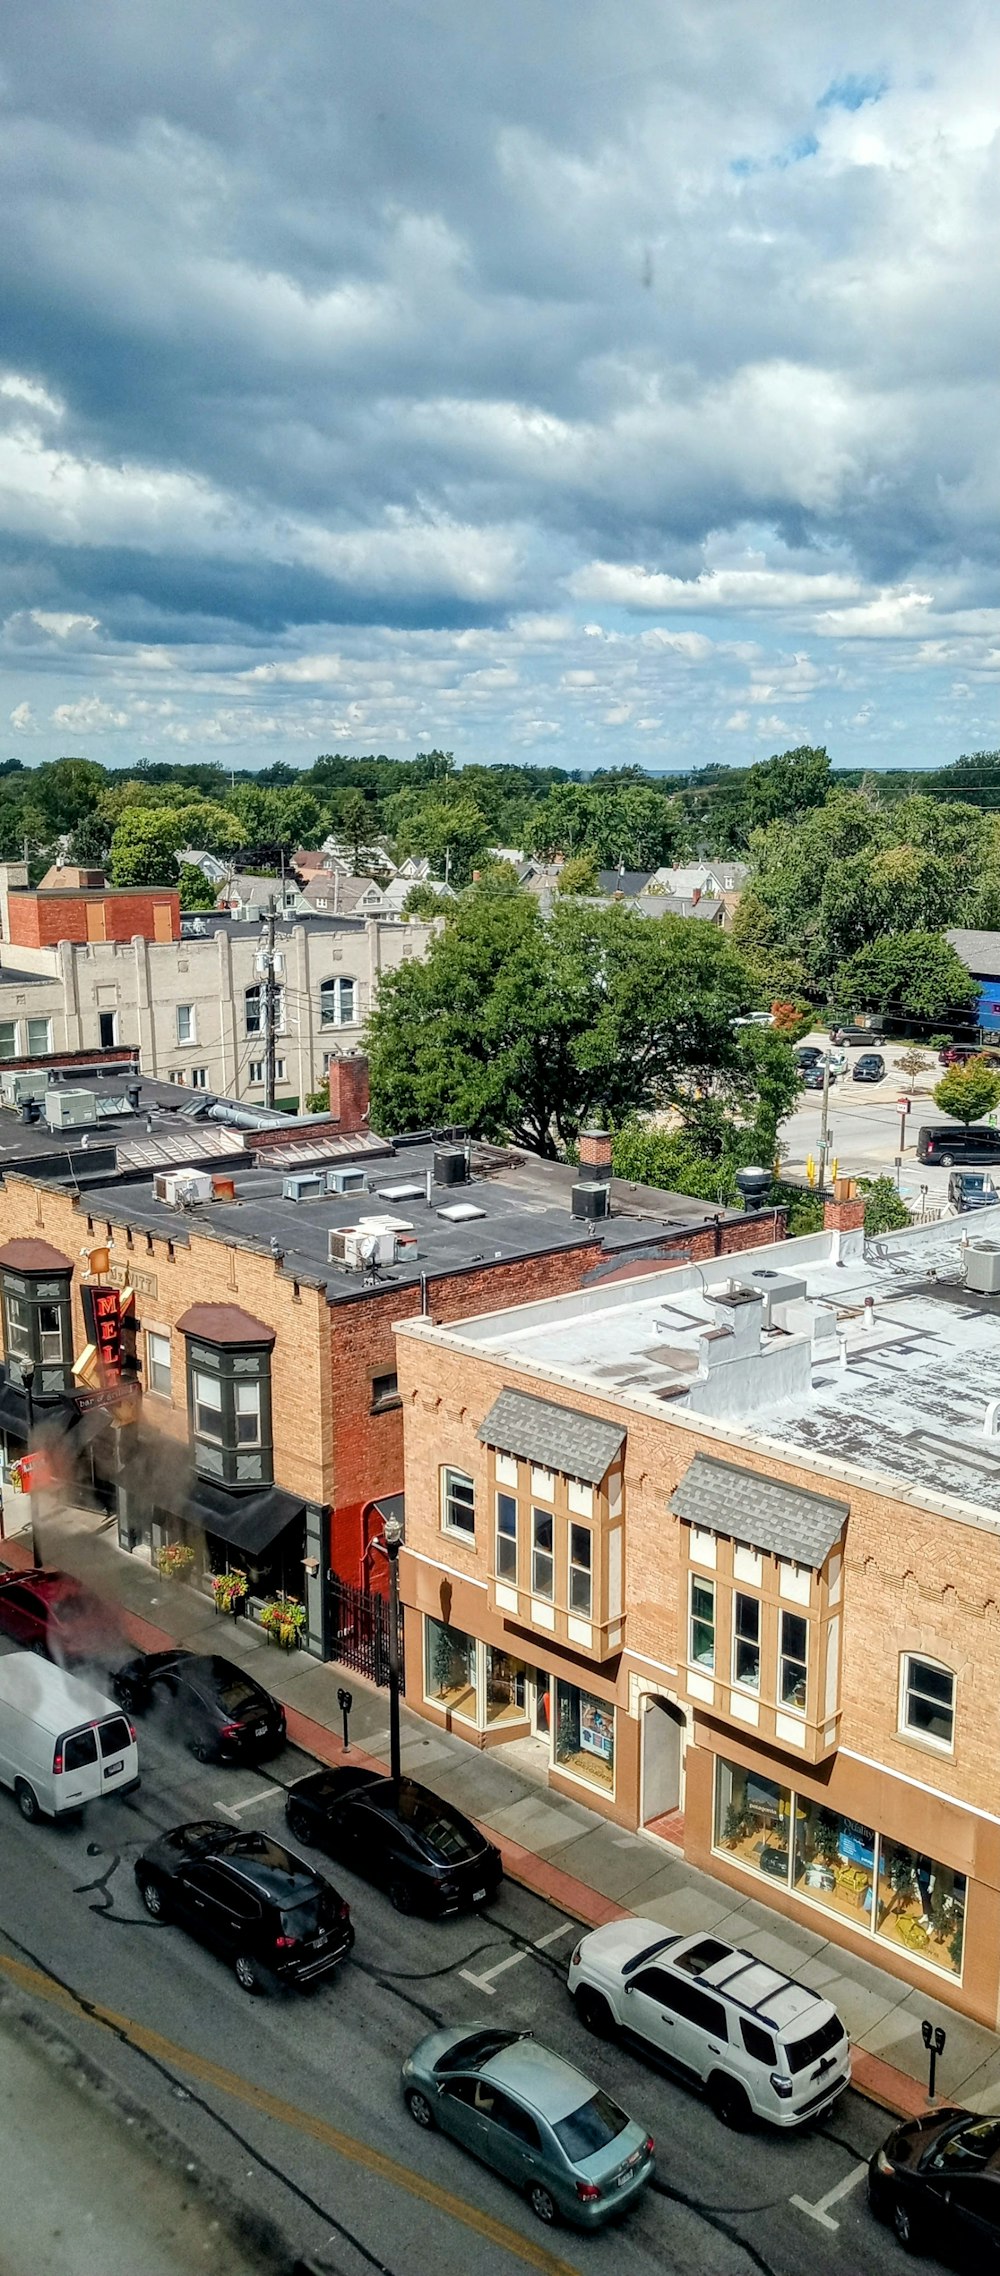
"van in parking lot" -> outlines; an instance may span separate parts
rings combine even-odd
[[[123,1793],[139,1784],[138,1754],[135,1732],[120,1708],[89,1683],[31,1653],[22,1652],[0,1657],[0,1784],[12,1790],[24,1817],[32,1822],[43,1814],[55,1818],[80,1810],[86,1803],[112,1793]]]

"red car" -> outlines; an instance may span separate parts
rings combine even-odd
[[[946,1068],[966,1064],[973,1060],[981,1060],[983,1064],[993,1068],[1000,1067],[1000,1052],[976,1045],[966,1044],[951,1044],[942,1048],[939,1053],[939,1064]]]
[[[23,1573],[13,1572],[0,1574],[0,1631],[21,1648],[33,1650],[68,1668],[85,1663],[110,1668],[120,1665],[130,1647],[114,1615],[104,1603],[70,1574],[38,1568]]]

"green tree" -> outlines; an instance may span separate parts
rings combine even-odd
[[[880,1010],[888,1016],[936,1022],[962,1020],[975,998],[978,990],[964,963],[946,940],[938,934],[920,931],[883,938],[868,945],[842,964],[832,980],[832,1001],[845,1019],[862,1010]]]
[[[594,1112],[618,1122],[641,1107],[691,1101],[720,1071],[736,1072],[741,1061],[732,1019],[748,1007],[752,990],[745,968],[722,934],[680,919],[639,920],[625,908],[563,901],[545,922],[534,901],[500,870],[453,905],[426,958],[385,977],[368,1031],[374,1121],[389,1132],[455,1121],[486,1137],[512,1138],[550,1156],[575,1139],[583,1122]]]
[[[428,880],[415,882],[410,888],[403,903],[403,916],[425,921],[430,921],[445,914],[449,906],[449,902],[438,885]]]
[[[97,763],[74,756],[46,763],[31,772],[31,801],[42,822],[42,826],[54,836],[71,831],[96,809],[108,780],[104,767]]]
[[[178,877],[175,855],[189,837],[183,820],[176,810],[144,807],[132,809],[125,813],[115,828],[110,851],[110,871],[112,883],[121,887],[177,885]]]
[[[869,942],[891,934],[938,931],[952,919],[957,904],[954,871],[946,858],[910,844],[898,844],[882,849],[868,849],[836,864],[824,877],[820,898],[819,938],[824,972],[830,970]]]
[[[994,1111],[1000,1102],[1000,1076],[989,1067],[974,1060],[950,1069],[935,1086],[933,1094],[935,1103],[943,1113],[967,1125]]]
[[[491,834],[485,815],[473,799],[461,796],[448,803],[433,793],[413,795],[407,792],[391,802],[396,855],[399,860],[411,856],[429,858],[436,872],[453,884],[468,883],[474,867],[481,866],[488,852]]]
[[[599,885],[596,861],[591,853],[583,852],[564,861],[556,882],[556,892],[563,896],[584,895],[595,895],[599,890]]]
[[[830,759],[825,749],[803,746],[752,765],[746,776],[744,799],[747,831],[780,819],[796,819],[804,813],[825,803],[830,791]]]
[[[216,905],[219,888],[209,880],[197,866],[190,862],[179,865],[177,880],[181,911],[190,912],[212,911]]]
[[[866,1236],[871,1237],[908,1227],[912,1222],[910,1214],[890,1176],[884,1175],[872,1180],[862,1178],[858,1180],[859,1189],[865,1198],[864,1231]]]
[[[113,833],[111,825],[98,809],[94,809],[83,817],[69,835],[68,860],[75,866],[105,868]]]

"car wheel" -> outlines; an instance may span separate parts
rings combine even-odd
[[[135,1717],[138,1711],[138,1692],[136,1687],[129,1682],[114,1678],[112,1685],[113,1694],[123,1711],[130,1717]]]
[[[195,1738],[190,1741],[190,1750],[195,1759],[201,1763],[208,1763],[212,1760],[213,1750],[207,1741],[202,1738]]]
[[[238,1983],[243,1990],[251,1995],[257,1994],[262,1988],[258,1967],[249,1954],[238,1954],[234,1963],[234,1972]]]
[[[912,2217],[909,2208],[903,2200],[896,2198],[892,2211],[892,2225],[897,2239],[905,2250],[910,2253],[917,2253],[920,2248],[915,2238]]]
[[[433,2130],[436,2123],[433,2109],[426,2095],[419,2090],[409,2089],[405,2096],[406,2106],[414,2122],[424,2130]]]
[[[598,2037],[609,2037],[614,2029],[614,2019],[608,2003],[603,1996],[585,1985],[575,1996],[576,2009],[584,2028]]]
[[[950,1169],[953,1165],[954,1161],[954,1157],[949,1153],[944,1153],[939,1157],[940,1165]]]
[[[745,2130],[751,2117],[751,2106],[745,2090],[737,2081],[716,2072],[708,2083],[708,2099],[714,2112],[721,2122],[734,2131]]]
[[[41,1814],[37,1797],[28,1783],[20,1779],[15,1786],[15,1797],[22,1816],[29,1823],[37,1822]]]
[[[409,1884],[406,1880],[397,1878],[390,1884],[389,1893],[390,1901],[396,1911],[405,1916],[413,1911],[413,1900],[412,1891]]]
[[[311,1819],[304,1810],[293,1805],[288,1812],[288,1824],[292,1837],[304,1845],[313,1845],[315,1838]]]
[[[165,1896],[162,1886],[156,1879],[148,1878],[139,1882],[139,1892],[142,1903],[151,1917],[157,1921],[166,1918],[167,1908]]]
[[[535,2216],[546,2225],[552,2225],[556,2219],[556,2207],[554,2199],[548,2189],[539,2182],[533,2182],[527,2192],[528,2202]]]

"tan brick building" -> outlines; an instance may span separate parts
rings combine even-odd
[[[995,2027],[1000,2007],[1000,1478],[1000,1250],[948,1224],[898,1234],[866,1254],[857,1202],[830,1205],[828,1231],[741,1259],[738,1282],[721,1259],[449,1326],[407,1320],[396,1333],[406,1441],[406,1543],[401,1560],[409,1703],[480,1745],[535,1749],[551,1783],[623,1823],[674,1840],[694,1863]]]

